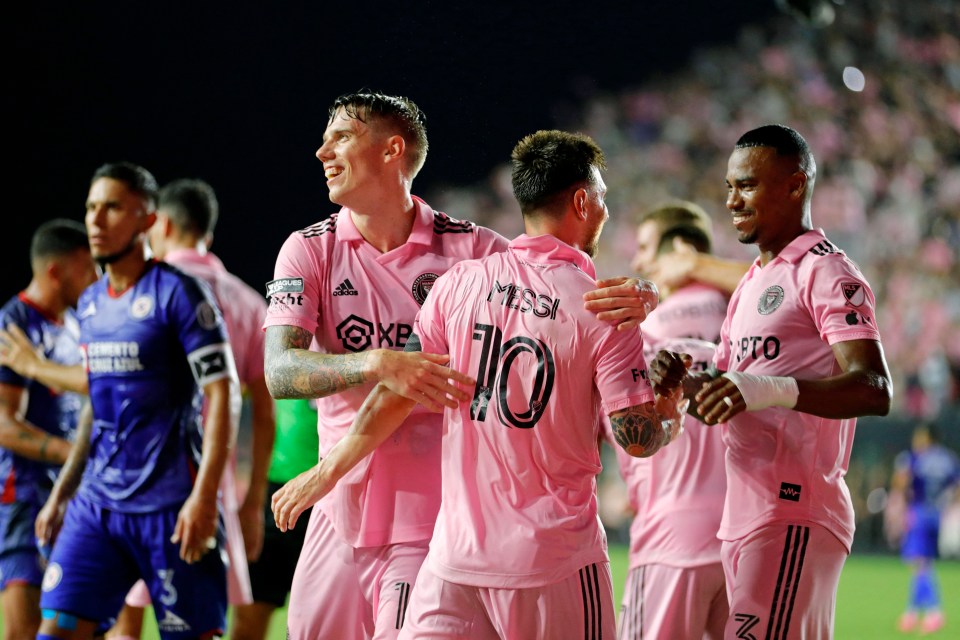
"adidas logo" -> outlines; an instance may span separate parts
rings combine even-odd
[[[188,623],[168,609],[166,609],[164,618],[158,621],[158,629],[161,631],[173,631],[175,632],[190,631],[191,629]]]
[[[339,284],[333,292],[333,296],[357,296],[358,292],[353,286],[349,279],[345,279],[344,281]]]

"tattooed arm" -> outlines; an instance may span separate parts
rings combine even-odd
[[[457,401],[470,398],[455,383],[470,385],[474,383],[472,378],[444,366],[450,360],[447,355],[395,351],[378,349],[352,354],[328,354],[309,351],[312,334],[299,327],[282,325],[268,327],[266,333],[265,358],[265,376],[268,387],[273,398],[313,398],[329,396],[364,383],[378,381],[397,394],[421,404],[433,411],[440,411],[445,407],[457,407]]]
[[[674,440],[682,433],[683,420],[687,402],[683,397],[682,388],[677,388],[664,395],[656,394],[655,401],[630,407],[613,413],[609,416],[614,437],[618,444],[632,457],[649,457]]]

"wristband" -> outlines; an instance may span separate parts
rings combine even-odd
[[[758,376],[741,372],[727,372],[722,375],[733,383],[739,390],[744,400],[747,409],[752,411],[776,406],[793,409],[798,401],[799,391],[796,379],[792,377],[764,376]]]

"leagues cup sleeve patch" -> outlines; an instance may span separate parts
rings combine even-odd
[[[304,289],[303,277],[289,277],[272,280],[266,284],[266,297],[270,297],[278,293],[302,293]]]
[[[231,375],[234,369],[232,352],[227,344],[219,343],[198,349],[189,354],[187,358],[198,386],[203,387],[210,383]]]
[[[861,306],[866,301],[865,291],[862,284],[855,282],[845,282],[841,284],[842,291],[845,298],[849,304],[855,307]]]
[[[417,303],[422,306],[437,279],[440,277],[437,273],[428,272],[420,275],[416,278],[412,286],[412,294]]]

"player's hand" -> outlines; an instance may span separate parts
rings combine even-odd
[[[699,253],[695,247],[676,236],[673,240],[673,251],[661,255],[645,270],[645,274],[652,280],[664,291],[673,291],[680,288],[689,281],[696,268]]]
[[[68,501],[60,501],[51,496],[46,502],[40,510],[35,521],[35,533],[37,540],[38,546],[49,546],[53,544],[57,537],[62,526],[68,503]]]
[[[377,350],[374,354],[377,359],[374,363],[375,374],[381,383],[396,394],[419,403],[431,411],[442,412],[445,407],[456,408],[460,402],[470,399],[472,395],[463,390],[457,383],[473,388],[476,382],[473,378],[445,366],[451,360],[448,355],[417,352],[402,352],[387,350]]]
[[[216,533],[218,517],[218,511],[216,498],[207,498],[191,493],[179,512],[171,542],[175,544],[180,544],[180,558],[189,564],[197,562],[209,551],[216,548]]]
[[[694,360],[689,354],[660,350],[648,365],[648,377],[656,393],[665,396],[670,395],[676,390],[681,387],[686,380],[688,371]]]
[[[45,359],[21,328],[14,324],[10,324],[4,329],[0,329],[0,365],[7,366],[18,374],[28,378],[33,378],[39,364]]]
[[[736,385],[726,377],[721,376],[706,383],[694,396],[698,404],[697,411],[702,417],[704,423],[711,425],[729,421],[733,417],[746,410],[746,403]]]
[[[285,532],[294,528],[300,515],[315,504],[333,488],[333,484],[324,483],[320,474],[318,466],[314,466],[295,477],[274,493],[271,499],[271,506],[277,527],[280,531]]]
[[[262,550],[264,535],[264,518],[262,505],[248,497],[238,511],[238,517],[244,541],[246,555],[248,562],[253,562],[258,559]]]
[[[650,312],[657,307],[659,300],[657,289],[653,282],[637,278],[617,277],[596,281],[597,289],[584,294],[584,308],[596,314],[598,320],[615,323],[619,331],[636,329]]]

